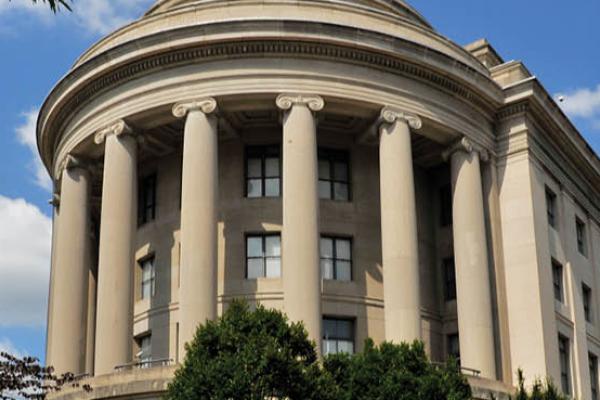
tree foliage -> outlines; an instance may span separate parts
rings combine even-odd
[[[466,400],[471,398],[470,387],[454,363],[435,367],[428,360],[422,343],[396,345],[385,343],[378,347],[368,340],[363,353],[352,355],[338,355],[326,357],[322,365],[318,360],[314,346],[301,324],[289,324],[283,313],[260,306],[253,312],[244,302],[234,301],[219,320],[207,323],[199,328],[193,341],[186,346],[187,353],[186,358],[169,387],[166,396],[166,400],[254,400],[277,399],[304,400],[405,400]]]
[[[514,400],[568,400],[568,397],[561,394],[554,384],[551,379],[547,378],[543,383],[540,379],[536,379],[533,383],[531,389],[528,391],[525,387],[523,371],[519,369],[518,372],[518,385],[516,394],[511,398]]]
[[[39,364],[39,359],[32,357],[26,357],[22,358],[11,355],[5,352],[0,352],[0,400],[33,399],[44,400],[49,393],[60,391],[64,386],[80,387],[76,376],[71,373],[56,375],[52,367],[44,367]],[[88,385],[82,385],[82,389],[89,392],[92,388]]]
[[[327,357],[324,361],[324,370],[331,375],[339,388],[338,400],[422,400],[469,400],[472,396],[470,387],[454,361],[449,362],[443,365],[433,365],[428,359],[422,342],[415,341],[412,345],[404,343],[399,345],[388,343],[384,343],[379,346],[375,346],[372,340],[368,339],[365,343],[364,352],[352,355],[340,354]]]
[[[47,3],[52,11],[52,12],[56,13],[61,7],[63,7],[68,10],[71,11],[70,0],[30,0],[34,3],[38,3],[39,2],[43,3]],[[17,0],[20,1],[24,1],[22,0]]]

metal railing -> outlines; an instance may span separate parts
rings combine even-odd
[[[459,366],[460,370],[463,375],[468,375],[476,377],[480,377],[481,371],[476,369],[471,368],[462,366]],[[431,364],[437,367],[442,367],[448,364],[441,362],[433,362],[432,360]]]
[[[136,369],[141,369],[157,367],[168,366],[173,364],[173,359],[167,358],[159,359],[142,360],[116,366],[115,371],[119,372]]]

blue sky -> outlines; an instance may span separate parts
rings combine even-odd
[[[102,36],[129,20],[140,15],[153,0],[77,0],[74,13],[62,13],[55,17],[42,5],[32,6],[29,0],[0,0],[0,141],[0,349],[44,358],[45,322],[51,222],[51,209],[47,202],[50,197],[50,183],[37,157],[33,133],[37,110],[52,87],[67,71],[78,55]],[[439,32],[460,44],[466,44],[483,37],[487,38],[506,60],[516,59],[524,61],[532,73],[538,76],[551,94],[565,96],[563,107],[596,151],[600,153],[600,24],[596,21],[600,15],[600,2],[595,0],[574,0],[570,2],[551,0],[505,0],[498,2],[475,0],[412,0],[411,4],[431,22]]]

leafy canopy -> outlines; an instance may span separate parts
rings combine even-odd
[[[63,7],[68,10],[71,11],[70,0],[30,0],[34,3],[38,3],[39,2],[44,3],[48,3],[49,6],[52,11],[52,12],[56,13],[60,8],[61,7]],[[19,0],[17,1],[21,1],[23,0]]]
[[[518,385],[516,394],[512,398],[515,400],[568,400],[568,397],[561,394],[553,383],[551,379],[547,378],[543,383],[539,378],[535,380],[532,385],[531,390],[528,391],[525,387],[523,371],[519,369],[518,372]]]
[[[220,319],[207,323],[199,328],[193,341],[186,346],[187,353],[186,358],[169,387],[165,399],[170,400],[253,400],[278,399],[303,400],[438,400],[466,400],[471,398],[470,387],[454,363],[435,367],[428,360],[422,343],[396,345],[385,343],[377,348],[370,339],[365,343],[365,352],[354,355],[335,355],[326,357],[322,365],[318,360],[313,342],[310,341],[302,324],[289,323],[283,313],[260,306],[252,312],[245,302],[234,301]]]

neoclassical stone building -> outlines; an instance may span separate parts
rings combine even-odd
[[[485,40],[461,47],[441,35],[409,5],[399,0],[158,0],[142,18],[109,35],[84,53],[45,101],[38,123],[38,149],[55,182],[55,215],[48,325],[48,364],[81,375],[96,389],[89,395],[71,389],[58,398],[157,398],[167,385],[198,323],[215,318],[234,297],[284,310],[292,320],[302,320],[321,353],[360,350],[364,339],[399,341],[422,339],[435,362],[457,355],[479,396],[510,391],[518,367],[529,377],[550,375],[566,392],[583,399],[597,399],[600,346],[600,275],[600,160],[534,76],[518,61],[505,62]]]

